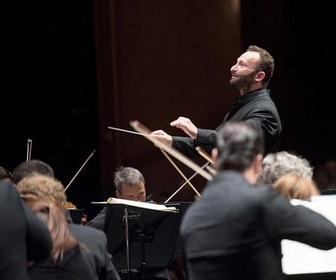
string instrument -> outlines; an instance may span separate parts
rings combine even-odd
[[[70,209],[77,209],[76,204],[75,206],[72,202],[68,201],[67,201],[64,206],[65,208]]]

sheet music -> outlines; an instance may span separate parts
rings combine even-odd
[[[110,204],[120,204],[125,205],[142,208],[152,210],[168,212],[178,212],[178,210],[176,207],[170,206],[168,207],[164,205],[160,204],[153,203],[149,202],[145,202],[135,201],[123,199],[115,198],[112,197],[108,199],[107,202],[90,202],[93,204],[101,204],[105,205]]]
[[[284,273],[288,275],[295,274],[308,274],[321,273],[336,272],[336,248],[329,250],[323,250],[317,249],[305,244],[288,240],[283,240],[281,244],[283,255],[282,264]],[[294,205],[303,205],[323,215],[336,225],[336,195],[321,195],[312,197],[311,202],[296,200],[290,201]]]

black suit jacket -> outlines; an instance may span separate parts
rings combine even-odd
[[[77,245],[65,251],[62,257],[62,260],[56,262],[50,258],[45,261],[36,263],[34,266],[30,267],[28,273],[31,280],[70,280],[68,279],[77,280],[93,280],[97,279],[95,274],[90,265],[85,255],[85,250],[78,245]]]
[[[51,252],[52,248],[52,242],[49,231],[46,225],[30,211],[22,200],[15,187],[8,181],[4,180],[0,180],[0,219],[1,223],[0,232],[0,279],[12,280],[23,280],[28,279],[27,272],[27,258],[31,261],[39,261],[47,258]]]
[[[298,241],[320,249],[327,250],[336,247],[336,227],[323,216],[303,206],[294,206],[276,190],[270,186],[256,186],[249,184],[240,172],[230,171],[221,171],[206,186],[199,201],[195,202],[187,209],[182,221],[180,230],[186,254],[188,265],[189,280],[238,280],[242,279],[257,280],[284,280],[281,263],[282,256],[280,242],[283,239]]]
[[[97,279],[112,280],[119,280],[120,277],[113,264],[112,260],[112,256],[108,253],[107,248],[107,239],[105,234],[103,231],[90,227],[77,224],[69,224],[70,232],[76,237],[78,241],[86,245],[89,251],[87,255],[88,260],[92,268],[96,273]]]
[[[89,226],[104,231],[105,221],[107,211],[107,207],[105,206],[97,215],[86,224],[86,226]]]
[[[173,137],[173,147],[182,153],[190,157],[199,157],[199,153],[194,149],[198,146],[209,153],[215,147],[218,129],[229,120],[240,121],[247,121],[252,123],[261,131],[262,131],[265,138],[265,154],[277,152],[281,143],[282,137],[282,124],[276,107],[270,96],[270,91],[267,89],[260,89],[237,97],[236,101],[232,103],[230,110],[225,116],[221,125],[216,130],[202,129],[198,129],[197,137],[195,140],[188,137]]]

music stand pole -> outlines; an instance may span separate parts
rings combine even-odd
[[[141,249],[142,268],[142,279],[146,279],[147,266],[146,262],[145,251],[145,234],[141,233],[140,235]]]
[[[126,247],[126,251],[127,259],[126,257],[127,267],[127,279],[130,280],[131,278],[130,258],[130,254],[129,237],[129,229],[128,208],[126,205],[124,210],[125,224],[125,229]]]

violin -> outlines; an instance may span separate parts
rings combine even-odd
[[[67,201],[64,206],[65,208],[70,209],[77,209],[77,208],[72,202],[68,201]]]

